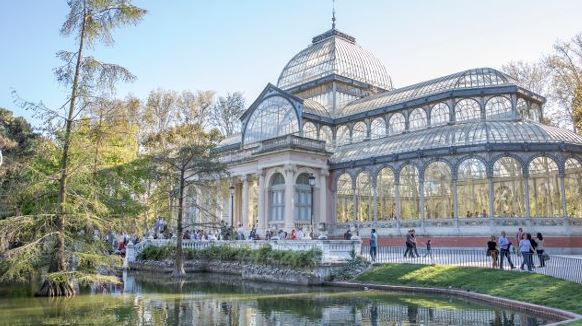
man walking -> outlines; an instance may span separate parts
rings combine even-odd
[[[503,268],[504,257],[506,257],[511,269],[515,268],[511,260],[510,253],[511,242],[507,239],[505,231],[501,231],[501,236],[498,240],[498,245],[500,249],[500,269],[504,269]]]
[[[371,230],[370,241],[370,254],[372,262],[374,262],[376,261],[377,251],[377,243],[378,237],[375,229],[373,229]]]

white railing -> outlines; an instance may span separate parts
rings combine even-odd
[[[219,246],[226,245],[238,248],[248,248],[256,250],[264,246],[269,245],[274,250],[307,251],[313,249],[318,249],[322,251],[321,263],[326,264],[344,262],[350,259],[352,252],[359,254],[361,251],[362,240],[253,240],[213,241],[183,240],[182,245],[182,249],[192,249],[197,250],[206,248],[212,246]],[[161,247],[176,244],[176,239],[147,239],[135,245],[129,243],[126,249],[125,266],[127,267],[128,263],[135,262],[138,256],[146,247],[151,246]]]

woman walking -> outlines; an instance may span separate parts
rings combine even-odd
[[[533,261],[532,256],[534,252],[534,249],[531,243],[532,238],[530,233],[528,233],[520,240],[519,245],[519,249],[523,259],[520,269],[524,271],[524,265],[527,265],[528,271],[533,271]]]
[[[498,253],[496,237],[492,234],[490,239],[487,243],[487,256],[490,256],[492,261],[492,268],[497,268],[497,263]]]
[[[544,246],[544,241],[543,236],[539,231],[536,236],[537,247],[536,248],[536,252],[538,256],[540,263],[539,267],[545,267],[545,263],[544,254],[545,251]]]

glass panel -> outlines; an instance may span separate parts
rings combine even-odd
[[[393,135],[401,133],[405,131],[405,118],[403,114],[401,113],[396,113],[390,117],[389,124],[389,135]]]
[[[434,106],[433,107],[431,111],[431,126],[436,126],[443,125],[447,124],[450,120],[449,106],[444,103],[439,103]]]
[[[372,121],[371,126],[371,139],[375,139],[382,138],[386,136],[386,124],[383,118],[377,118]]]
[[[534,121],[537,122],[541,122],[542,111],[540,106],[538,104],[534,103],[532,103],[531,106],[529,113],[529,118]]]
[[[296,219],[303,221],[311,221],[311,188],[309,184],[309,174],[305,173],[301,173],[297,178],[296,183],[295,205]]]
[[[367,138],[367,127],[365,123],[363,122],[358,122],[353,126],[352,133],[352,142],[358,142],[362,141]]]
[[[388,168],[384,168],[379,172],[377,181],[378,205],[378,220],[387,220],[396,218],[395,184],[394,174],[392,170]]]
[[[559,183],[558,165],[551,159],[547,157],[539,157],[530,162],[529,169],[529,179],[528,177],[529,187],[530,215],[533,217],[556,217],[562,215],[561,195]]]
[[[417,108],[410,113],[409,120],[409,130],[417,130],[426,128],[427,124],[427,118],[426,114],[424,110],[420,108]]]
[[[320,130],[320,140],[322,140],[326,142],[326,147],[329,151],[333,146],[333,136],[331,128],[328,126],[322,126]]]
[[[315,125],[313,123],[309,122],[305,122],[303,128],[303,137],[314,139],[317,139],[317,129]]]
[[[295,133],[299,131],[299,123],[297,117],[296,112],[290,102],[286,99],[280,96],[274,96],[266,99],[260,104],[251,115],[247,124],[244,137],[244,143],[247,144],[283,135]]]
[[[369,173],[364,171],[359,174],[356,180],[357,210],[357,220],[362,221],[369,221],[373,220],[372,207],[372,187],[370,178]]]
[[[493,175],[494,197],[494,212],[496,216],[507,217],[522,217],[525,215],[524,200],[524,181],[522,172],[522,168],[518,161],[510,157],[503,157],[496,161],[494,165]]]
[[[459,217],[488,217],[487,213],[489,202],[488,181],[487,179],[486,168],[483,162],[478,159],[473,158],[464,160],[459,166],[458,173],[457,189]]]
[[[350,132],[348,127],[344,125],[338,127],[336,135],[337,143],[338,147],[339,146],[351,143],[350,142]]]
[[[480,107],[478,102],[472,99],[464,99],[456,103],[455,108],[455,113],[456,121],[473,121],[481,119]]]
[[[451,171],[448,165],[444,162],[432,162],[425,170],[424,188],[425,204],[425,214],[426,218],[449,218],[453,217],[453,198],[451,190],[451,181],[452,183]]]
[[[281,173],[275,173],[271,178],[271,187],[269,193],[269,201],[270,210],[269,221],[276,222],[284,220],[284,214],[285,206],[284,197],[285,179]]]
[[[567,212],[568,216],[573,217],[582,217],[582,164],[575,159],[571,158],[566,161],[565,170],[565,184],[566,196]]]
[[[517,106],[516,108],[518,113],[521,117],[522,118],[527,118],[528,116],[527,103],[524,99],[520,98],[517,101]]]
[[[491,120],[506,120],[512,118],[512,110],[511,101],[507,98],[502,96],[498,96],[492,98],[487,101],[486,106],[486,119]]]
[[[401,219],[419,219],[419,182],[418,171],[416,167],[411,165],[407,165],[401,169],[400,176],[400,186]]]
[[[353,220],[353,197],[352,180],[349,174],[342,174],[338,179],[336,187],[336,221],[340,223],[349,222]]]

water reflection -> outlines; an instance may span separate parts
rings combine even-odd
[[[299,287],[267,283],[245,282],[234,276],[198,274],[179,282],[167,277],[142,274],[125,275],[123,284],[119,286],[105,285],[85,289],[86,293],[71,299],[49,299],[22,297],[0,298],[0,324],[14,325],[26,324],[165,325],[411,325],[542,325],[552,321],[518,312],[447,298],[409,295],[374,291],[355,291],[347,289],[314,287]]]

